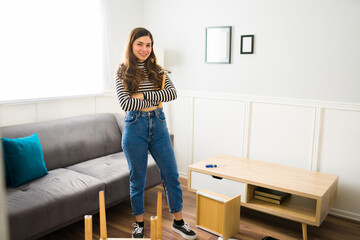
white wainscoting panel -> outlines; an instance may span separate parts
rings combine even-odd
[[[339,187],[337,201],[330,213],[360,221],[360,105],[348,103],[302,100],[304,99],[288,99],[252,96],[248,96],[185,91],[178,94],[179,99],[171,104],[168,121],[172,128],[175,135],[175,152],[180,168],[180,175],[186,177],[187,165],[201,160],[216,153],[226,153],[295,167],[339,175]]]
[[[194,127],[193,162],[197,162],[218,153],[225,153],[238,156],[242,156],[242,147],[244,128],[244,119],[245,101],[235,101],[218,99],[204,98],[195,98],[194,103]]]
[[[187,176],[187,167],[191,164],[192,146],[192,98],[185,96],[179,96],[177,100],[172,102],[168,104],[164,104],[165,113],[166,113],[168,127],[170,133],[174,134],[174,148],[175,154],[177,161],[179,173],[182,176]]]
[[[37,120],[37,108],[36,104],[11,104],[7,105],[0,105],[0,126],[5,126],[21,124],[29,123],[38,121]]]
[[[124,111],[121,108],[118,102],[117,98],[114,93],[114,95],[102,96],[96,97],[95,100],[96,113],[106,113],[110,112],[114,113],[118,112],[119,113],[123,113],[124,115]]]
[[[23,102],[9,103],[0,104],[0,126],[5,126],[28,123],[45,121],[50,120],[96,113],[104,113],[108,112],[115,113],[124,113],[121,109],[117,101],[116,94],[113,90],[100,95],[86,96],[78,96],[62,98],[31,100],[27,100]]]
[[[306,169],[311,169],[311,162],[313,135],[314,119],[315,110],[311,107],[293,106],[283,104],[261,103],[252,103],[251,112],[251,118],[249,144],[249,158],[252,159],[266,161],[279,164]]]
[[[324,109],[323,112],[322,125],[322,129],[320,137],[319,161],[318,166],[319,171],[335,174],[339,176],[339,180],[338,197],[334,208],[342,210],[342,214],[346,214],[350,217],[360,219],[360,111],[348,111],[332,109]]]
[[[38,121],[45,121],[62,118],[71,117],[89,114],[95,113],[95,97],[89,97],[87,98],[67,99],[55,101],[38,103]]]

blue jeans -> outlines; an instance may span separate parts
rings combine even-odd
[[[169,207],[171,213],[179,212],[182,208],[182,191],[180,186],[178,170],[174,153],[166,123],[165,115],[161,107],[151,112],[136,111],[128,111],[125,117],[123,134],[122,139],[122,146],[128,163],[130,174],[130,194],[132,210],[135,216],[145,213],[144,204],[144,195],[147,169],[148,151],[152,155],[158,167],[165,190]]]

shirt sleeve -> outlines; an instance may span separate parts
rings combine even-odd
[[[116,86],[116,90],[118,101],[121,107],[124,111],[133,111],[140,110],[146,108],[148,108],[157,104],[157,103],[151,100],[144,100],[133,98],[132,99],[131,95],[128,90],[125,89],[124,85],[120,80],[119,78],[116,78],[115,82]]]
[[[157,102],[168,102],[176,99],[177,97],[177,93],[175,88],[172,82],[168,76],[166,76],[166,78],[164,88],[163,90],[156,91],[152,91],[144,92],[144,99]]]

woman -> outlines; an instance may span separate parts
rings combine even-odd
[[[121,107],[126,113],[123,134],[122,146],[127,159],[130,173],[130,194],[132,210],[136,221],[132,235],[133,238],[144,238],[144,195],[147,166],[148,151],[151,153],[160,171],[161,178],[164,185],[165,190],[170,211],[174,216],[173,230],[181,235],[186,239],[196,239],[196,233],[189,228],[182,218],[182,192],[178,178],[179,178],[175,157],[162,108],[158,108],[159,102],[165,102],[175,100],[177,96],[176,90],[168,76],[166,76],[164,88],[162,90],[163,69],[157,64],[156,57],[153,51],[153,39],[151,33],[144,28],[136,28],[130,33],[125,51],[124,60],[117,71],[116,84],[116,89],[119,102]]]

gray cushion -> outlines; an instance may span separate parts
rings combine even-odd
[[[93,177],[89,176],[67,169],[59,169],[49,171],[48,175],[14,189],[10,188],[7,189],[7,200],[11,237],[13,239],[25,239],[32,238],[59,226],[59,223],[65,224],[73,221],[80,216],[90,213],[89,212],[98,210],[98,192],[104,189],[104,184],[99,180]]]
[[[127,161],[124,152],[114,154],[110,155],[87,161],[74,165],[67,167],[67,168],[99,179],[105,183],[105,189],[106,187],[105,196],[106,204],[111,205],[122,200],[129,197],[129,173]],[[159,184],[161,181],[159,171],[151,155],[149,155],[148,160],[148,164],[146,184],[146,188],[152,187]]]
[[[2,137],[11,138],[16,138],[28,136],[34,133],[38,134],[44,155],[45,164],[48,170],[65,167],[90,159],[122,151],[121,144],[121,133],[114,115],[105,113],[103,114],[95,114],[69,118],[50,121],[10,126],[1,128],[2,133]]]

